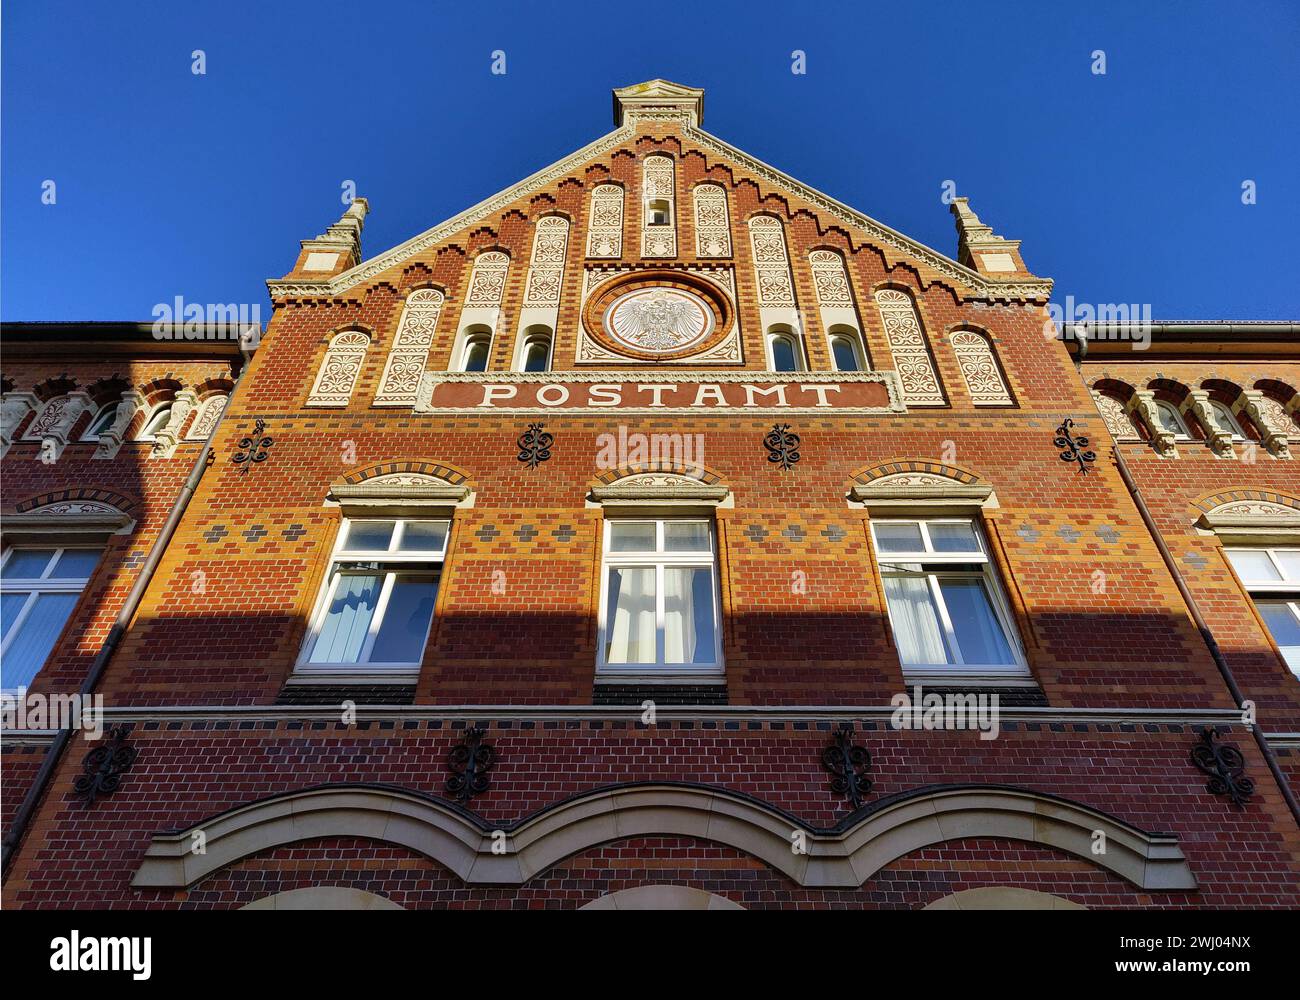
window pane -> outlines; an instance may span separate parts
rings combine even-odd
[[[787,337],[776,337],[771,342],[771,346],[774,370],[781,372],[791,372],[797,370],[795,351],[792,343]]]
[[[310,657],[311,663],[354,663],[358,661],[367,636],[383,577],[378,575],[345,575],[338,578],[334,594]]]
[[[395,579],[388,603],[368,660],[374,663],[418,663],[422,659],[426,637],[433,612],[437,589],[437,575],[399,575]]]
[[[1265,550],[1233,549],[1227,551],[1228,558],[1237,573],[1244,582],[1279,582],[1282,578]]]
[[[431,552],[440,553],[444,547],[448,531],[449,521],[411,521],[406,523],[398,551],[405,552]]]
[[[616,552],[652,552],[656,550],[656,522],[638,522],[619,521],[611,522],[610,535],[610,550]]]
[[[30,596],[29,592],[13,592],[0,595],[0,640],[7,636],[10,628],[16,619],[22,608]]]
[[[466,350],[464,369],[467,372],[481,372],[486,371],[488,356],[488,347],[486,341],[473,341]]]
[[[541,372],[547,370],[548,346],[544,343],[536,342],[528,345],[526,352],[526,357],[524,369],[527,372]]]
[[[908,553],[925,551],[919,524],[906,522],[875,522],[873,528],[878,548],[881,552],[888,553],[904,552]]]
[[[87,430],[84,436],[88,438],[95,437],[108,428],[115,420],[119,409],[120,403],[113,403],[106,406],[101,410]]]
[[[38,598],[4,655],[0,683],[5,688],[12,688],[29,683],[40,669],[50,652],[78,599],[79,594],[41,594]]]
[[[924,577],[886,577],[883,582],[895,641],[898,648],[901,663],[905,666],[944,664],[954,661],[948,650],[928,580]]]
[[[18,549],[13,551],[4,565],[3,576],[7,579],[33,579],[40,578],[49,564],[56,550],[52,549]]]
[[[1274,550],[1273,555],[1282,568],[1287,579],[1300,581],[1300,550]]]
[[[979,540],[972,523],[968,522],[955,523],[943,522],[929,522],[927,526],[933,548],[936,552],[951,553],[981,552]]]
[[[606,624],[605,661],[612,664],[656,662],[655,593],[655,570],[650,567],[640,568],[613,568],[609,569]]]
[[[89,578],[98,562],[100,555],[100,550],[94,549],[67,549],[62,553],[49,575],[53,579],[76,579],[85,580]]]
[[[838,337],[832,340],[833,353],[836,367],[838,371],[857,371],[859,367],[857,357],[850,342],[846,338]]]
[[[703,522],[667,521],[664,525],[664,547],[666,552],[711,552],[709,523]]]
[[[349,521],[344,547],[347,551],[387,551],[391,542],[394,526],[394,521]]]
[[[1159,420],[1163,430],[1173,433],[1178,436],[1185,436],[1186,432],[1178,415],[1171,404],[1158,400],[1156,407]]]
[[[713,664],[715,660],[715,636],[713,578],[711,567],[669,567],[664,569],[665,662],[672,664]]]
[[[1015,661],[1006,637],[991,604],[983,581],[940,578],[939,583],[964,663],[968,665],[1013,665]]]

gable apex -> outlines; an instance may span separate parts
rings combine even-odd
[[[693,88],[659,78],[613,90],[613,106],[614,122],[617,128],[639,117],[673,117],[680,118],[693,127],[699,127],[703,117],[703,89]]]

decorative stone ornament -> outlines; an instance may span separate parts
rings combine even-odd
[[[686,350],[708,338],[714,327],[714,313],[700,297],[685,289],[653,287],[631,291],[620,296],[606,311],[603,326],[607,335],[621,345],[649,353],[671,353]]]
[[[1243,808],[1255,789],[1255,782],[1244,774],[1244,757],[1236,746],[1219,742],[1219,727],[1202,727],[1200,735],[1200,741],[1192,748],[1190,756],[1194,765],[1210,777],[1205,787],[1211,794],[1227,796],[1237,808]]]
[[[853,743],[854,729],[852,723],[842,723],[833,735],[831,745],[824,749],[821,756],[821,762],[824,769],[833,775],[829,788],[835,793],[846,797],[854,810],[859,809],[874,784],[868,775],[871,765],[871,757],[866,748]]]
[[[1057,429],[1054,443],[1056,447],[1064,449],[1060,454],[1061,461],[1074,462],[1079,466],[1080,474],[1085,475],[1092,471],[1089,467],[1096,459],[1096,453],[1087,449],[1089,438],[1085,436],[1075,437],[1073,433],[1074,421],[1067,417]]]
[[[483,742],[484,732],[480,727],[466,730],[461,742],[452,748],[447,757],[448,768],[452,775],[445,782],[445,789],[457,800],[464,803],[473,797],[487,791],[490,785],[489,771],[494,767],[497,757],[494,746]]]
[[[104,740],[83,758],[83,773],[74,780],[74,792],[84,798],[87,806],[92,805],[97,798],[113,794],[120,786],[123,774],[133,765],[138,755],[137,749],[128,745],[126,741],[129,730],[124,725],[110,728]]]
[[[896,367],[903,385],[904,400],[908,406],[943,406],[946,402],[913,301],[910,296],[900,290],[886,288],[877,291],[875,297]]]

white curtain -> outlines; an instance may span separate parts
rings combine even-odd
[[[695,573],[706,571],[689,568],[668,567],[664,569],[665,663],[695,663],[700,638],[696,614],[705,615],[705,609],[695,607],[694,594]],[[710,651],[700,649],[706,662],[713,659]]]
[[[341,575],[338,580],[330,607],[321,626],[320,632],[310,657],[311,663],[356,663],[361,654],[376,604],[382,577],[370,575]]]
[[[639,568],[618,568],[610,570],[607,621],[606,663],[654,663],[656,659],[655,590],[655,570],[651,567]]]
[[[901,662],[905,665],[919,665],[942,664],[950,662],[944,644],[938,615],[927,579],[922,577],[885,577],[884,584],[895,639],[898,645]]]

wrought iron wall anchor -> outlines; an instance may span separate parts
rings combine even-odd
[[[1064,449],[1060,454],[1061,461],[1078,463],[1081,474],[1085,475],[1092,471],[1089,466],[1097,457],[1094,451],[1088,450],[1089,438],[1085,436],[1075,437],[1072,431],[1075,422],[1067,417],[1056,430],[1054,446]]]
[[[85,798],[87,806],[92,805],[98,797],[110,795],[119,788],[123,775],[137,759],[138,750],[125,742],[129,731],[124,725],[110,728],[105,738],[96,747],[89,751],[83,760],[83,774],[74,779],[74,792]]]
[[[527,431],[517,439],[517,443],[519,448],[518,461],[527,463],[529,468],[535,468],[542,462],[547,461],[551,457],[550,449],[554,442],[554,436],[544,431],[544,423],[533,423],[528,425]]]
[[[1217,727],[1202,727],[1200,740],[1191,750],[1190,757],[1195,766],[1211,777],[1206,784],[1206,790],[1215,795],[1227,795],[1237,808],[1242,808],[1255,790],[1255,782],[1244,774],[1245,761],[1242,754],[1234,745],[1218,742],[1220,732]]]
[[[445,783],[446,790],[462,803],[466,802],[472,797],[488,790],[490,783],[488,773],[496,763],[496,752],[492,745],[483,742],[484,731],[478,727],[466,730],[461,742],[452,748],[448,755],[447,762],[451,775]]]
[[[866,748],[853,743],[854,728],[852,723],[842,723],[834,733],[832,744],[824,749],[821,756],[822,767],[833,775],[830,785],[831,790],[837,794],[846,796],[854,810],[859,809],[874,784],[868,775],[871,765],[871,757]]]
[[[266,460],[268,456],[267,449],[275,443],[272,437],[264,436],[265,422],[262,418],[256,418],[252,435],[240,439],[237,445],[239,451],[231,457],[234,463],[242,466],[241,473],[246,474],[254,463],[260,463]]]
[[[764,445],[768,452],[768,462],[779,463],[783,470],[788,470],[800,461],[800,436],[790,431],[790,424],[776,424],[764,438]]]

